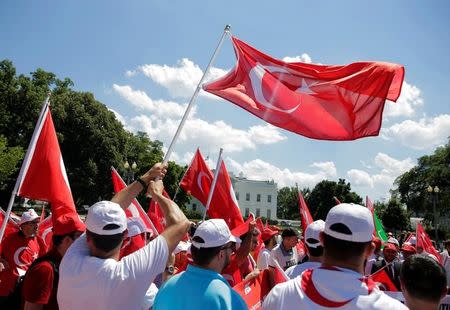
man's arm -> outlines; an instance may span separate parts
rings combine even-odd
[[[110,200],[120,205],[124,210],[128,208],[134,198],[144,189],[142,184],[136,181],[135,181],[119,192]],[[156,163],[149,171],[147,171],[144,175],[140,177],[146,184],[149,184],[151,180],[158,178],[162,179],[167,171],[167,164],[164,165],[160,163]]]
[[[250,252],[252,246],[252,242],[253,238],[252,234],[256,226],[256,223],[257,222],[253,221],[249,223],[249,228],[246,239],[242,241],[242,242],[239,248],[236,252],[236,259],[238,263],[238,265],[240,265],[244,262],[245,262]]]
[[[178,206],[174,202],[167,198],[163,194],[163,189],[164,189],[162,181],[158,180],[159,181],[150,181],[148,189],[153,198],[159,205],[164,214],[165,219],[166,223],[166,227],[163,233],[161,234],[165,239],[168,245],[169,253],[173,252],[176,247],[190,228],[190,223]]]

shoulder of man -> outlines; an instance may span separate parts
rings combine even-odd
[[[300,279],[296,278],[290,280],[283,283],[277,284],[270,292],[265,299],[263,303],[262,309],[279,309],[290,308],[287,303],[292,304],[296,304],[298,307],[298,303],[301,298],[296,289],[296,281],[300,281]]]
[[[378,303],[377,301],[378,308],[376,309],[389,310],[406,310],[408,309],[403,303],[396,299],[388,295],[381,291],[380,290],[380,295]]]

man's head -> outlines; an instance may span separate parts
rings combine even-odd
[[[447,251],[450,252],[450,239],[448,239],[444,241],[444,246]]]
[[[241,243],[240,239],[232,235],[227,225],[223,219],[211,219],[201,223],[196,230],[194,235],[192,238],[191,253],[194,263],[201,267],[213,270],[219,273],[229,264],[231,255],[236,243]]]
[[[385,244],[383,251],[384,259],[389,263],[395,260],[398,254],[398,250],[396,246],[392,243],[388,243],[390,242],[386,243]]]
[[[39,216],[35,211],[34,209],[29,209],[23,213],[19,222],[19,226],[21,230],[26,237],[32,237],[36,236],[37,232],[38,232]]]
[[[400,280],[402,291],[406,301],[406,305],[412,309],[418,309],[418,304],[423,306],[419,308],[423,308],[424,303],[433,304],[437,310],[440,300],[447,294],[447,288],[446,273],[443,267],[435,260],[427,256],[415,254],[411,256],[403,262],[400,275]]]
[[[265,247],[269,250],[273,249],[277,243],[276,236],[278,235],[278,231],[275,231],[268,228],[265,228],[262,233],[261,237],[263,242],[264,242]]]
[[[296,246],[297,242],[298,244],[299,238],[298,233],[292,228],[287,228],[283,230],[281,237],[282,237],[282,241],[283,247],[287,250],[289,250]]]
[[[324,230],[325,226],[325,222],[322,220],[317,220],[308,225],[305,231],[305,243],[308,250],[310,256],[315,257],[321,257],[323,254],[323,245],[321,241],[320,240],[320,235]]]
[[[52,240],[53,246],[56,247],[57,251],[63,256],[72,243],[86,230],[86,226],[79,218],[78,214],[74,213],[70,213],[68,214],[64,214],[58,217],[53,219],[53,225],[52,232],[53,230]]]
[[[346,267],[351,266],[357,266],[358,271],[362,272],[364,260],[373,252],[372,237],[374,226],[371,212],[366,208],[360,205],[343,203],[332,208],[329,212],[326,219],[324,231],[321,235],[321,240],[324,246],[324,259],[329,261],[338,266]]]
[[[89,208],[86,220],[86,230],[87,241],[91,254],[91,255],[103,258],[107,258],[115,256],[119,254],[121,245],[126,236],[127,222],[126,215],[123,209],[116,203],[109,201],[102,201],[95,204]]]
[[[379,254],[381,250],[382,242],[379,238],[375,237],[374,237],[372,241],[373,244],[375,248],[374,249],[374,254],[378,255]]]
[[[408,243],[404,243],[402,246],[401,250],[404,260],[405,260],[412,255],[416,254],[416,249],[412,245]]]

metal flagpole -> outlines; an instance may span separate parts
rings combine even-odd
[[[18,189],[23,181],[24,172],[28,169],[31,159],[33,153],[43,125],[43,121],[49,106],[50,92],[44,102],[35,128],[23,162],[20,171],[10,198],[5,216],[5,218],[0,230],[0,243],[1,243],[11,212],[14,201],[17,194]]]
[[[202,221],[204,221],[206,217],[206,214],[209,208],[212,198],[215,188],[217,181],[217,180],[221,166],[222,156],[223,149],[221,148],[220,148],[218,160],[216,166],[216,168],[213,181],[208,195],[208,199],[205,208],[205,210]]]
[[[163,160],[163,164],[166,164],[168,162],[173,150],[173,148],[178,138],[190,112],[198,95],[205,78],[217,55],[223,43],[225,36],[230,33],[231,25],[226,25],[224,32],[210,60],[205,70],[203,75],[196,88],[191,98],[184,114],[175,134],[172,140]]]

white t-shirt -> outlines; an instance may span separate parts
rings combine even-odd
[[[259,270],[263,270],[268,268],[269,267],[270,253],[271,251],[266,248],[263,248],[260,252],[257,259],[257,267]]]
[[[322,263],[318,262],[311,262],[307,261],[307,262],[302,263],[288,268],[285,272],[287,276],[291,279],[292,279],[302,274],[302,272],[308,269],[320,267]]]
[[[443,266],[444,267],[446,271],[447,281],[448,285],[450,285],[450,257],[448,252],[446,251],[448,250],[444,250],[441,254],[441,259]]]
[[[86,239],[86,233],[75,241],[63,257],[59,270],[59,283],[57,297],[60,309],[86,310],[91,309],[101,310],[114,309],[141,309],[147,291],[156,276],[164,271],[169,253],[166,240],[161,235],[139,250],[117,261],[113,259],[101,259],[90,255]]]
[[[264,300],[262,308],[264,310],[281,309],[285,310],[294,309],[328,309],[333,308],[340,309],[403,310],[409,309],[400,302],[388,296],[378,289],[376,285],[372,280],[365,278],[360,274],[354,271],[346,269],[334,267],[322,267],[314,269],[308,269],[303,272],[301,276],[275,286]]]
[[[282,248],[282,244],[278,244],[275,248],[272,249],[271,254],[272,259],[275,259],[279,264],[282,269],[285,270],[290,267],[296,265],[300,260],[296,247],[294,247],[289,251],[284,250],[284,248]]]

